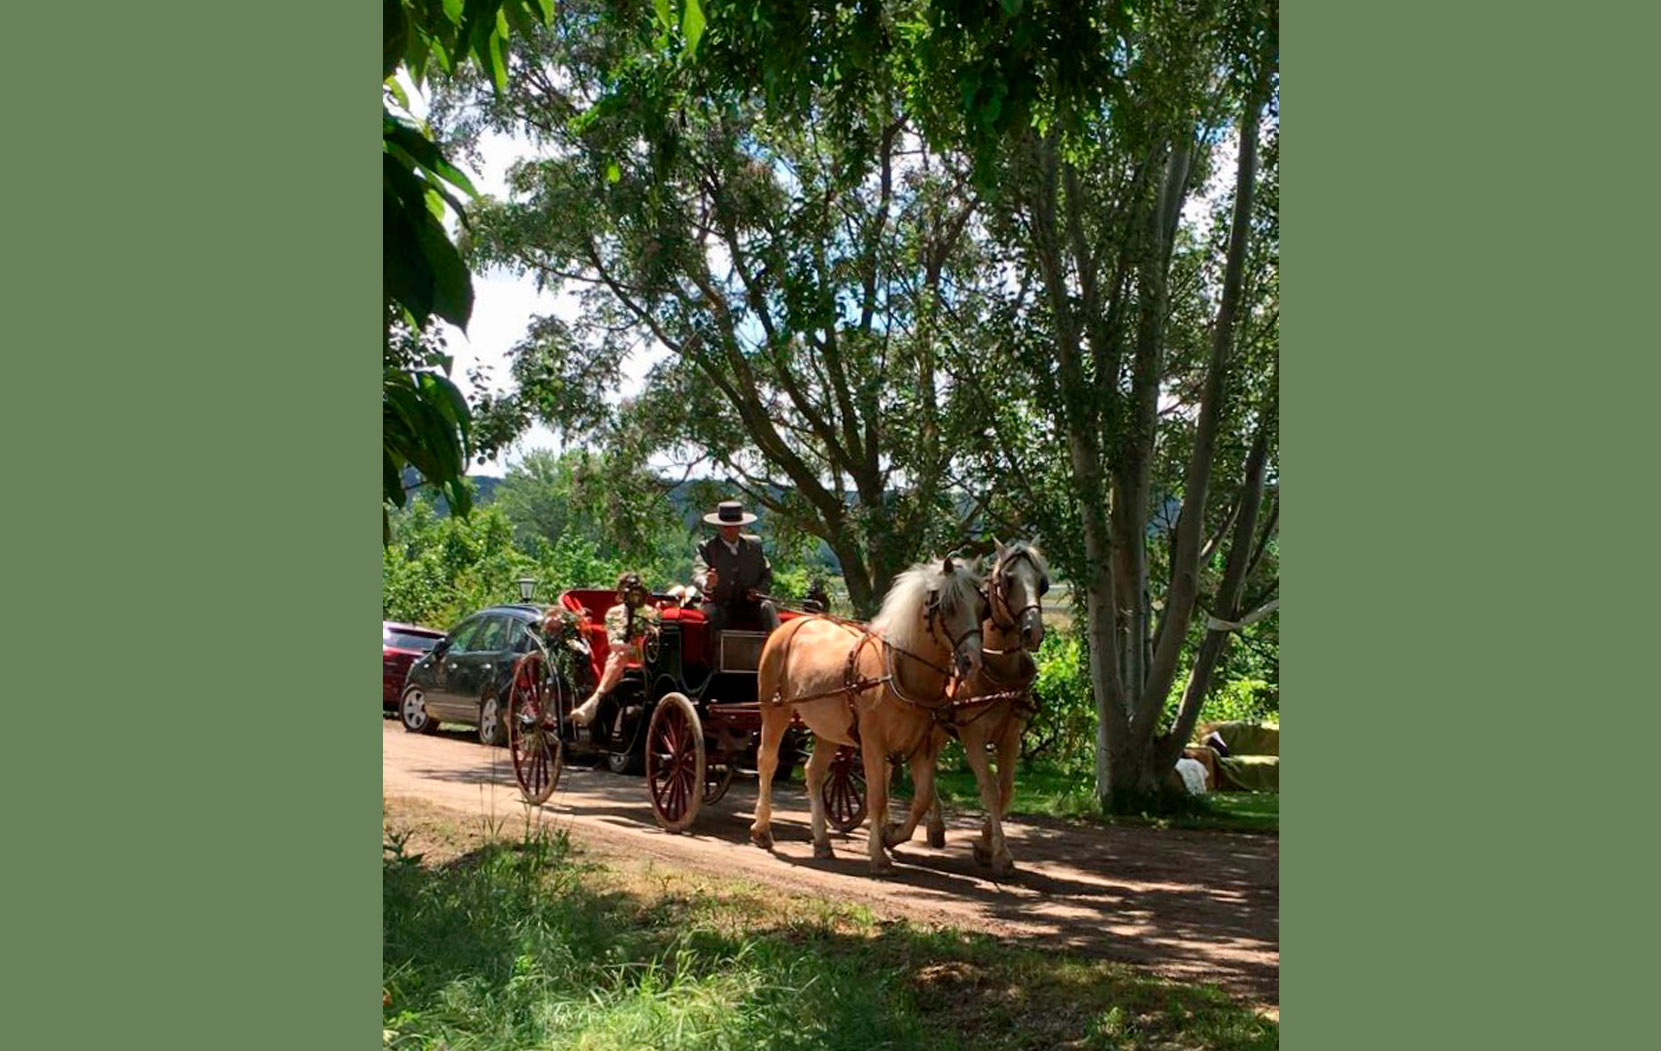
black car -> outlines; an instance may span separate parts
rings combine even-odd
[[[437,646],[411,665],[399,705],[401,721],[408,732],[433,733],[440,722],[477,726],[480,740],[487,745],[506,744],[504,718],[513,666],[520,656],[536,647],[530,633],[540,622],[547,607],[531,604],[512,604],[491,607],[473,614],[454,626]]]

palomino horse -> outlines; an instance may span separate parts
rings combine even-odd
[[[832,857],[821,790],[838,744],[861,748],[868,798],[870,866],[874,874],[892,870],[885,848],[889,756],[906,756],[919,789],[903,829],[908,839],[932,800],[936,714],[949,703],[950,684],[972,675],[979,668],[985,598],[974,570],[947,557],[942,564],[918,564],[898,576],[870,628],[824,617],[805,617],[786,623],[767,638],[760,661],[758,690],[763,726],[758,754],[759,792],[751,838],[764,849],[771,847],[771,790],[781,739],[795,711],[816,737],[806,774],[815,858]]]
[[[1006,546],[999,541],[987,585],[990,614],[984,625],[983,663],[979,671],[960,685],[970,703],[955,709],[947,730],[937,732],[935,752],[937,757],[947,732],[961,739],[970,766],[975,774],[985,814],[980,839],[974,845],[975,860],[1003,876],[1015,869],[1004,840],[1001,820],[1012,798],[1015,767],[1025,726],[1033,710],[1030,691],[1038,670],[1032,654],[1043,641],[1042,596],[1049,587],[1047,564],[1041,552],[1029,542],[1018,540]],[[933,797],[928,826],[929,843],[937,847],[944,845],[944,823],[938,796]],[[996,754],[996,784],[987,767],[989,746]],[[985,706],[975,707],[974,697],[993,698]],[[917,798],[923,798],[920,783]]]

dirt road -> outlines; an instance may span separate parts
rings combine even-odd
[[[838,856],[828,862],[812,859],[806,797],[800,785],[781,786],[775,793],[774,852],[763,852],[747,840],[755,798],[755,779],[742,774],[724,799],[701,813],[691,835],[666,835],[654,825],[643,779],[569,766],[544,811],[576,840],[599,853],[653,859],[660,863],[767,882],[834,899],[863,903],[882,915],[987,932],[1016,942],[1066,948],[1141,965],[1175,979],[1212,982],[1278,1016],[1278,840],[1273,837],[1129,827],[1089,828],[1031,818],[1006,822],[1006,834],[1019,871],[1007,882],[996,882],[971,859],[970,844],[980,825],[974,814],[949,819],[947,847],[939,851],[926,846],[922,834],[893,853],[897,872],[887,879],[868,876],[864,831],[832,839]],[[507,751],[487,748],[461,734],[413,735],[390,720],[383,727],[383,795],[409,797],[471,815],[491,814],[512,821],[521,811]]]

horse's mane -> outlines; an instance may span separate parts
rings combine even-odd
[[[918,564],[897,575],[870,627],[883,631],[889,641],[899,648],[916,653],[931,644],[929,628],[925,621],[924,610],[928,589],[938,583],[942,604],[949,607],[975,609],[979,599],[980,576],[964,562],[957,562],[949,579],[942,573],[943,559]]]

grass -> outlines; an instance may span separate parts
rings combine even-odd
[[[1016,816],[1043,816],[1108,824],[1122,823],[1145,824],[1167,827],[1278,834],[1278,793],[1215,792],[1194,799],[1191,812],[1172,815],[1104,815],[1096,801],[1091,780],[1075,777],[1053,767],[1035,764],[1018,768],[1009,814]],[[957,759],[957,769],[943,763],[935,781],[942,800],[949,806],[980,812],[980,795],[972,772]],[[910,791],[902,771],[900,781],[904,794]]]
[[[734,1049],[1257,1048],[1278,1047],[1278,1025],[1210,988],[1167,982],[1121,964],[1006,946],[984,935],[880,920],[859,906],[791,895],[759,885],[643,866],[604,867],[575,855],[563,836],[530,826],[505,839],[501,828],[463,829],[430,816],[389,815],[383,874],[384,1044],[399,1049]]]

